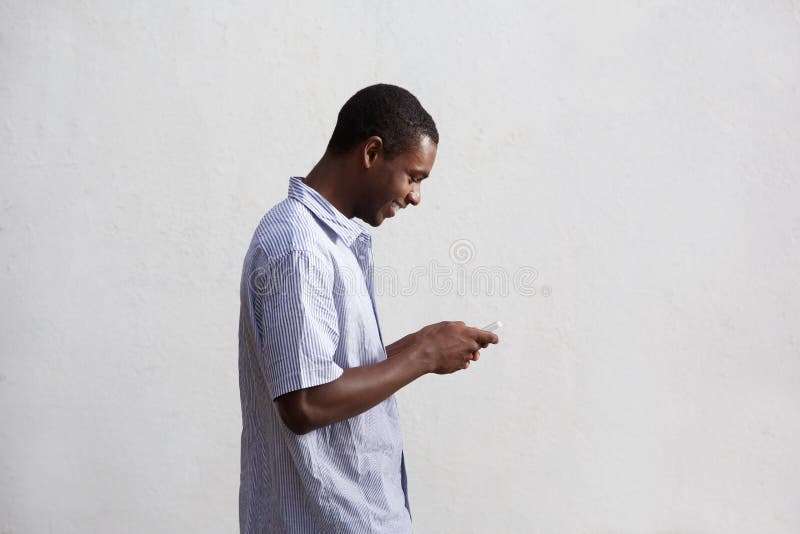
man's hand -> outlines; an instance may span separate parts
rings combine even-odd
[[[426,371],[438,374],[448,374],[468,367],[470,361],[477,361],[480,356],[480,349],[485,348],[491,343],[495,344],[500,341],[496,334],[476,328],[467,326],[461,321],[445,321],[424,327],[419,331],[410,335],[411,339],[408,343],[408,348],[416,352],[425,364]]]

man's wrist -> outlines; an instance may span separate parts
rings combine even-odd
[[[423,348],[418,345],[413,345],[404,349],[401,354],[397,354],[406,359],[414,370],[416,376],[419,377],[432,372],[433,370],[429,356]]]

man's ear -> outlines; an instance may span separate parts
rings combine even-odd
[[[362,162],[365,168],[369,168],[373,166],[377,160],[383,157],[384,153],[384,148],[382,139],[378,136],[370,136],[365,143],[362,155]]]

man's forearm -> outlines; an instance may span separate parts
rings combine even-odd
[[[411,347],[404,338],[387,347],[387,353],[392,352],[389,359],[373,364],[345,369],[342,375],[334,381],[314,387],[292,392],[278,399],[282,417],[293,432],[302,434],[323,426],[355,416],[375,406],[412,381],[429,372],[428,366],[420,352]]]

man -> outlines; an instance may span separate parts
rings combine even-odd
[[[420,204],[420,183],[429,175],[437,153],[438,133],[433,120],[409,91],[381,83],[358,91],[344,104],[325,154],[306,177],[291,177],[288,197],[270,210],[257,227],[243,265],[239,338],[239,365],[243,426],[241,446],[240,525],[241,533],[336,533],[411,532],[411,519],[398,414],[394,392],[426,373],[446,374],[466,368],[489,343],[498,343],[497,335],[455,321],[432,324],[385,347],[374,302],[371,234],[354,217],[376,228],[399,209]]]

